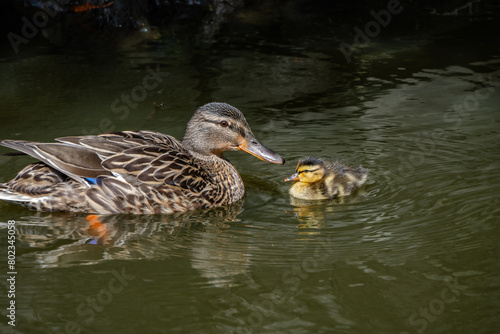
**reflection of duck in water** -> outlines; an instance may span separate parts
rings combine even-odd
[[[294,174],[289,177],[285,178],[285,181],[295,181],[290,188],[289,192],[293,197],[306,200],[317,200],[330,199],[342,196],[347,196],[351,194],[366,182],[368,171],[361,167],[353,168],[338,162],[330,162],[319,158],[311,157],[306,157],[299,161]]]
[[[88,215],[86,218],[90,225],[87,229],[87,232],[89,235],[94,237],[87,244],[98,244],[103,245],[107,243],[109,238],[107,227],[106,225],[102,224],[99,217],[95,215]]]
[[[260,143],[253,134],[242,113],[237,109],[225,103],[210,103],[198,108],[189,122],[182,142],[168,135],[151,131],[125,131],[98,135],[58,138],[59,143],[41,143],[18,140],[3,140],[0,144],[37,158],[40,162],[26,166],[13,180],[0,185],[0,199],[19,204],[41,211],[66,211],[81,212],[151,214],[179,212],[227,205],[239,201],[244,195],[244,184],[235,167],[222,155],[224,151],[242,150],[270,163],[284,164],[283,158]]]
[[[164,215],[72,215],[56,213],[34,213],[29,216],[29,220],[16,220],[16,231],[18,239],[38,257],[43,265],[69,265],[69,261],[75,265],[86,263],[120,259],[138,259],[142,258],[155,259],[170,255],[177,250],[184,248],[192,236],[192,231],[196,231],[207,235],[213,232],[225,231],[231,223],[238,221],[237,217],[242,211],[243,200],[229,206]]]
[[[234,238],[230,224],[237,222],[244,202],[240,201],[229,206],[164,215],[91,215],[86,216],[63,214],[34,213],[29,216],[30,221],[16,220],[16,232],[17,238],[27,250],[28,256],[36,256],[36,262],[32,264],[43,268],[77,266],[102,263],[108,261],[166,260],[172,257],[185,257],[195,270],[211,284],[220,287],[232,287],[242,279],[237,275],[244,275],[250,268],[249,263],[252,255],[252,248],[240,238]],[[122,263],[128,268],[130,264]]]

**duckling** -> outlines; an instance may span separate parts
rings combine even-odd
[[[299,161],[294,174],[286,178],[285,181],[295,181],[289,189],[289,194],[296,198],[308,200],[316,200],[331,199],[340,196],[347,196],[351,194],[366,182],[368,171],[361,167],[353,168],[338,162],[334,162],[326,161],[320,158],[312,157],[306,157]]]
[[[81,136],[57,138],[58,143],[42,143],[19,140],[2,140],[0,144],[36,158],[41,161],[24,167],[13,180],[0,184],[0,199],[40,211],[66,211],[111,214],[115,213],[146,214],[172,213],[228,205],[239,201],[244,195],[244,184],[237,170],[222,154],[226,151],[241,150],[267,162],[281,165],[285,162],[282,157],[262,144],[253,134],[241,111],[229,104],[212,102],[200,107],[193,115],[187,126],[183,141],[155,131],[123,131],[92,136]]]

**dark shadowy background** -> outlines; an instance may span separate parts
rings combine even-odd
[[[353,27],[357,25],[361,28],[372,19],[370,11],[384,10],[391,1],[379,1],[277,0],[111,0],[7,0],[2,2],[2,9],[0,15],[0,31],[2,35],[2,45],[11,45],[7,34],[14,33],[22,37],[23,27],[26,23],[23,17],[32,23],[35,15],[40,22],[40,29],[34,38],[45,39],[53,45],[82,49],[93,49],[97,46],[115,47],[125,44],[151,43],[163,36],[185,36],[193,44],[206,42],[210,43],[225,22],[238,22],[251,28],[255,26],[281,37],[295,38],[317,28],[319,24],[340,40],[354,37]],[[462,0],[440,1],[424,0],[426,1],[400,1],[405,10],[400,14],[391,18],[398,24],[392,24],[384,30],[384,38],[389,38],[395,35],[413,35],[422,36],[450,31],[478,20],[495,20],[500,14],[498,2],[491,0]],[[49,18],[45,23],[39,11],[48,12]],[[497,30],[492,29],[491,38],[497,39]]]

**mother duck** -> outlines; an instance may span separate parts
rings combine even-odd
[[[230,104],[213,102],[200,107],[194,114],[188,124],[182,143],[171,136],[152,131],[126,131],[90,136],[81,136],[57,138],[58,143],[42,143],[18,140],[2,140],[0,144],[36,158],[41,161],[24,167],[13,180],[0,185],[0,199],[40,211],[65,211],[109,214],[116,213],[145,214],[172,213],[227,205],[238,201],[244,196],[244,184],[235,167],[222,155],[224,151],[242,150],[270,163],[283,164],[285,159],[266,147],[256,139],[242,113]]]

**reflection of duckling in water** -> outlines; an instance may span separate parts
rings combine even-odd
[[[360,187],[366,182],[368,171],[361,167],[353,168],[345,165],[339,162],[330,162],[319,158],[311,157],[306,157],[299,161],[294,174],[289,177],[285,178],[285,181],[298,181],[293,183],[289,190],[290,195],[299,199],[314,200],[330,199],[341,196],[347,196]]]

